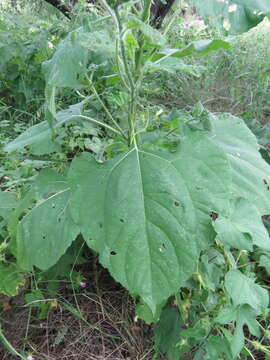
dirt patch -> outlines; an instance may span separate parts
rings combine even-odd
[[[29,309],[29,305],[25,307],[22,295],[9,302],[11,307],[0,314],[3,329],[6,337],[16,350],[33,356],[35,360],[68,360],[72,359],[81,360],[152,360],[154,355],[153,346],[153,329],[139,320],[135,322],[134,302],[125,289],[113,280],[107,271],[98,265],[95,269],[90,262],[83,265],[81,270],[83,274],[90,281],[86,288],[76,293],[62,285],[55,309],[50,311],[46,319],[39,321],[35,315],[35,308]],[[0,345],[0,360],[16,360],[19,358],[12,355]]]

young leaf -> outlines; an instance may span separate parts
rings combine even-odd
[[[226,338],[212,335],[205,342],[205,343],[204,347],[207,353],[207,355],[206,359],[212,360],[213,359],[220,359],[225,358],[222,356],[226,355],[226,359],[228,360],[232,360],[233,359],[230,347],[230,345]]]
[[[257,311],[248,305],[243,305],[239,306],[232,306],[222,309],[218,315],[215,320],[217,323],[224,324],[228,324],[235,321],[236,323],[236,327],[233,336],[230,341],[231,348],[234,358],[240,353],[244,345],[244,337],[243,326],[247,325],[251,334],[254,336],[259,337],[260,335],[260,330],[259,325],[256,319],[257,315]]]
[[[193,76],[199,77],[201,73],[203,68],[198,66],[187,64],[185,63],[181,60],[176,58],[170,57],[166,58],[161,58],[159,61],[155,62],[151,62],[147,63],[147,68],[148,72],[161,71],[165,71],[165,72],[173,74],[178,72],[182,72],[187,73]]]
[[[267,290],[256,284],[255,284],[253,280],[247,277],[238,270],[230,270],[225,277],[225,287],[229,294],[232,299],[232,301],[235,306],[248,304],[259,313],[261,313],[268,306],[269,302],[269,296]]]

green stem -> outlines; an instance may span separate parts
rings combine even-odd
[[[180,292],[176,292],[178,293],[175,293],[175,298],[177,306],[178,306],[179,312],[184,323],[185,323],[185,315],[183,311],[182,300],[180,294]]]
[[[27,360],[27,357],[17,352],[17,351],[12,345],[6,338],[2,330],[1,325],[0,326],[0,341],[7,350],[12,354],[18,357],[23,360]]]
[[[92,81],[87,77],[87,79],[91,88],[95,95],[98,100],[109,118],[111,121],[117,128],[124,138],[126,138],[126,136],[123,130],[122,129],[113,117],[109,110],[105,104],[102,100],[97,91]]]
[[[136,89],[132,74],[130,70],[129,65],[127,59],[126,52],[123,40],[122,31],[122,26],[119,14],[117,9],[113,10],[108,4],[105,0],[100,0],[105,9],[109,12],[116,25],[118,37],[118,43],[120,48],[120,52],[122,60],[125,73],[129,87],[130,97],[130,101],[128,114],[129,136],[129,145],[131,145],[133,137],[135,124],[135,110],[134,103]]]
[[[144,48],[144,41],[142,33],[140,33],[139,36],[139,42],[138,40],[139,48],[135,55],[135,60],[136,72],[140,72],[142,56]],[[143,11],[141,19],[144,23],[148,24],[149,23],[150,15],[150,11],[152,0],[145,0],[144,3]]]
[[[116,129],[107,124],[94,119],[92,117],[81,115],[74,115],[69,118],[75,117],[78,118],[78,117],[88,120],[101,126],[106,128],[119,135],[122,136],[122,133]]]
[[[144,6],[142,16],[142,21],[146,23],[148,23],[150,18],[150,11],[152,0],[145,0],[144,2]]]

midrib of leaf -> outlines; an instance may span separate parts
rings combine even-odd
[[[139,155],[139,151],[137,147],[134,150],[136,151],[136,155],[138,166],[139,175],[141,184],[140,190],[141,188],[141,193],[142,197],[144,214],[144,224],[147,241],[148,247],[148,255],[149,253],[148,259],[151,259],[151,252],[148,240],[148,231],[146,221],[146,212],[145,201],[144,190],[143,192],[144,187],[143,184],[143,180],[141,171],[141,167]],[[151,291],[153,294],[153,282],[151,274],[153,273],[152,263],[151,260],[149,262],[151,270],[150,274],[151,280]]]

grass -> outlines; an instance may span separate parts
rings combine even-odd
[[[171,107],[182,107],[191,106],[200,101],[210,110],[219,112],[226,111],[243,116],[247,118],[256,118],[264,124],[267,123],[270,112],[269,94],[270,88],[270,54],[267,50],[270,45],[270,22],[264,21],[258,26],[247,33],[237,37],[234,42],[230,51],[221,51],[210,54],[204,57],[195,57],[189,61],[192,65],[204,67],[201,76],[196,78],[182,73],[157,80],[157,84],[161,89],[160,96],[155,95],[156,101]],[[176,23],[171,29],[167,36],[171,41],[173,46],[177,46],[177,40],[182,36],[187,39],[186,42],[191,38],[192,28],[185,28],[185,23],[179,24]],[[196,26],[195,38],[205,38],[209,35],[203,26],[200,31]],[[165,79],[165,86],[160,84],[164,83]]]

